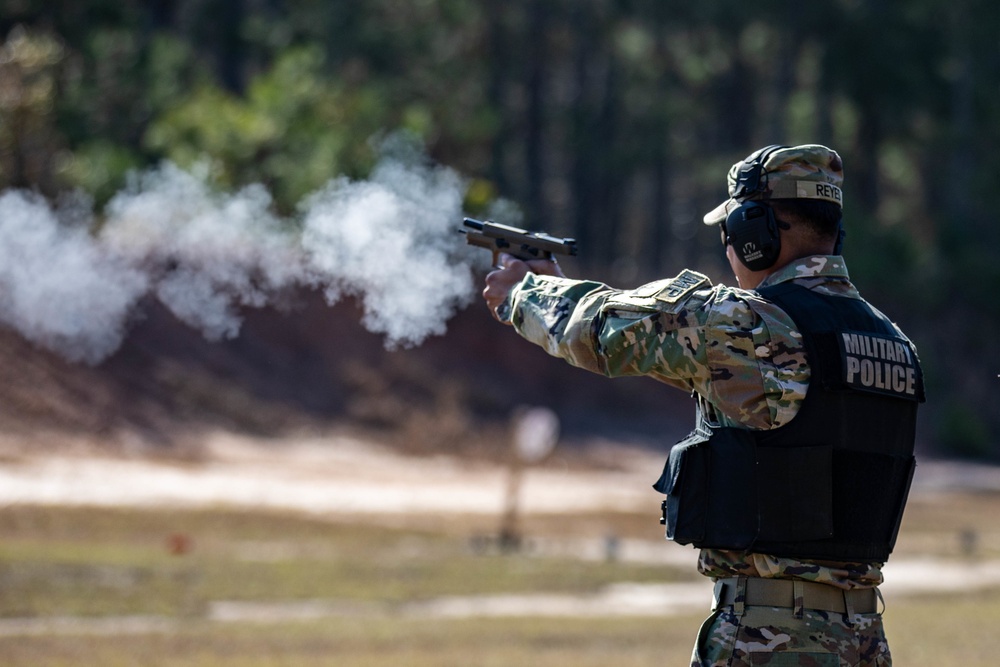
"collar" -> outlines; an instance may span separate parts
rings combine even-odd
[[[761,282],[758,288],[771,286],[792,280],[816,278],[850,280],[845,261],[841,255],[813,255],[794,260],[771,274]]]

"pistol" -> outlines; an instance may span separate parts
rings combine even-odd
[[[464,228],[458,231],[465,234],[468,244],[490,250],[493,254],[493,266],[497,265],[498,256],[502,251],[520,260],[553,259],[554,254],[575,256],[577,252],[576,241],[572,238],[561,238],[552,236],[543,232],[534,232],[489,221],[482,221],[471,218],[464,218],[463,223]]]

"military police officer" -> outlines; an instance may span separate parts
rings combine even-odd
[[[567,279],[555,263],[501,257],[500,268],[487,275],[484,297],[493,314],[527,339],[576,366],[609,376],[647,375],[695,395],[698,416],[694,432],[673,447],[656,489],[664,494],[663,517],[668,539],[700,548],[698,570],[715,582],[713,612],[700,630],[691,665],[890,665],[891,661],[880,614],[881,568],[893,548],[915,464],[913,453],[917,404],[923,400],[923,382],[915,347],[889,319],[862,298],[850,280],[842,252],[843,165],[839,154],[823,145],[766,146],[734,165],[728,175],[729,198],[704,217],[705,224],[717,226],[738,286],[712,285],[707,277],[692,270],[633,290],[617,290],[596,282]]]

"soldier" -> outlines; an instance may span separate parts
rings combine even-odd
[[[891,665],[880,612],[881,567],[892,550],[913,472],[916,407],[923,399],[922,377],[914,346],[890,320],[863,299],[850,281],[841,251],[843,162],[836,152],[821,145],[767,146],[734,165],[728,175],[729,199],[703,217],[706,225],[717,225],[739,288],[714,284],[693,270],[625,292],[593,281],[567,279],[554,261],[523,262],[506,255],[487,277],[483,296],[497,320],[513,325],[519,334],[572,364],[608,376],[647,375],[695,395],[698,415],[695,431],[672,448],[656,489],[665,494],[663,517],[668,539],[700,548],[698,570],[716,582],[713,611],[700,630],[691,665]]]

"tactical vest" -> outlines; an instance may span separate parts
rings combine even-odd
[[[664,473],[653,487],[668,496],[662,506],[668,539],[698,547],[748,551],[786,557],[843,561],[884,562],[893,548],[915,466],[913,454],[917,405],[924,400],[923,380],[915,350],[886,317],[863,300],[819,294],[790,282],[758,290],[759,295],[783,308],[802,334],[811,376],[807,394],[796,416],[781,428],[759,431],[712,426],[700,415],[696,430],[672,448]]]

